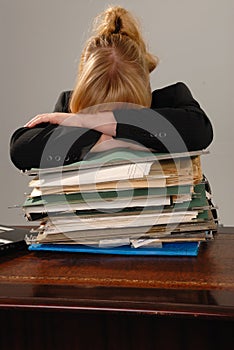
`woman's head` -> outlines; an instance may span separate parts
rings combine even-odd
[[[93,27],[93,31],[95,35],[103,35],[118,34],[126,36],[133,40],[138,45],[142,52],[145,56],[149,71],[151,72],[156,68],[158,61],[158,57],[154,56],[147,51],[145,42],[141,34],[140,25],[135,17],[128,11],[126,9],[119,6],[113,6],[115,7],[110,7],[95,18]]]
[[[76,113],[88,107],[105,103],[124,102],[136,104],[149,107],[151,102],[151,97],[149,77],[150,67],[152,68],[153,56],[147,54],[144,43],[134,19],[127,11],[118,7],[109,9],[97,19],[95,24],[94,31],[96,35],[90,38],[87,42],[82,54],[79,69],[78,80],[71,99],[70,106],[71,111]],[[149,62],[149,57],[152,57],[151,64]]]

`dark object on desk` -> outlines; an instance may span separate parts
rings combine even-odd
[[[1,225],[0,228],[0,255],[7,254],[13,251],[17,250],[26,249],[27,245],[25,239],[25,235],[29,233],[30,227],[29,229],[19,228],[18,227]]]

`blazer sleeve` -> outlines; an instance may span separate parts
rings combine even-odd
[[[140,109],[119,110],[115,110],[114,113],[117,123],[116,138],[132,140],[148,148],[151,148],[158,152],[181,152],[205,149],[209,146],[213,139],[213,131],[211,123],[205,112],[201,109],[199,104],[193,97],[187,86],[180,82],[165,88],[154,91],[152,95],[152,102],[151,109],[144,108]]]
[[[85,156],[98,140],[102,134],[97,131],[84,128],[81,128],[57,125],[53,125],[48,123],[43,123],[32,128],[22,127],[15,131],[11,137],[10,144],[10,156],[14,165],[21,170],[24,170],[34,168],[43,168],[69,164],[83,159]],[[69,92],[65,92],[60,95],[55,107],[54,112],[67,112],[68,108]]]

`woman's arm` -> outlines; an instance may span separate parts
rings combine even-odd
[[[117,109],[112,112],[105,112],[89,115],[85,114],[75,115],[73,121],[69,118],[73,125],[94,129],[102,133],[113,137],[117,140],[122,139],[129,142],[133,141],[145,147],[156,150],[158,152],[177,152],[199,150],[207,148],[213,140],[213,131],[211,123],[205,112],[201,109],[199,104],[193,97],[187,86],[180,82],[175,84],[161,89],[155,90],[152,94],[152,102],[151,109],[144,108],[140,109]],[[58,104],[60,106],[64,105],[68,107],[68,94],[61,95]]]
[[[47,123],[41,123],[36,125],[33,128],[23,127],[15,131],[11,137],[10,144],[10,153],[11,159],[15,166],[21,170],[31,169],[32,168],[53,167],[73,163],[82,159],[97,142],[101,138],[101,133],[95,130]],[[70,91],[65,93],[61,93],[54,110],[56,112],[67,112]]]
[[[33,128],[24,127],[15,131],[11,138],[10,145],[10,153],[11,159],[15,166],[21,170],[24,170],[34,168],[42,168],[51,167],[73,163],[83,158],[96,143],[102,134],[94,130],[73,127],[48,124],[40,124]]]
[[[116,138],[120,138],[134,140],[146,147],[154,149],[160,152],[179,152],[205,149],[209,146],[213,139],[213,130],[210,121],[195,99],[193,97],[190,91],[184,83],[178,83],[153,92],[152,97],[152,104],[151,109],[131,110],[115,110],[114,115],[117,122],[116,134]]]
[[[105,112],[97,114],[80,114],[76,115],[68,114],[69,108],[70,91],[62,93],[59,98],[54,111],[59,113],[39,115],[28,123],[28,127],[18,129],[12,136],[10,152],[12,161],[18,168],[23,170],[35,167],[49,167],[67,164],[80,160],[91,150],[95,151],[102,149],[99,141],[99,148],[95,146],[103,133],[116,139],[116,148],[120,141],[128,141],[127,147],[131,148],[131,142],[136,142],[141,146],[149,148],[159,152],[176,152],[197,150],[206,148],[212,142],[213,132],[211,124],[207,116],[194,99],[184,83],[177,84],[155,91],[152,95],[152,109],[135,109],[123,110],[119,109],[112,112]],[[106,147],[111,144],[111,148],[115,147],[114,140],[110,143],[106,143]]]

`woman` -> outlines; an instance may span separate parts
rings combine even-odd
[[[141,150],[146,148],[159,152],[176,152],[197,150],[206,148],[211,143],[213,136],[212,126],[208,118],[185,84],[179,83],[154,91],[151,95],[149,74],[157,65],[157,59],[148,52],[136,21],[130,13],[121,7],[112,7],[100,15],[94,29],[94,36],[89,39],[82,53],[76,86],[73,91],[63,92],[60,96],[53,113],[38,115],[12,135],[11,142],[11,158],[16,167],[22,170],[29,169],[33,167],[51,167],[74,162],[82,159],[90,152],[96,152],[118,147],[122,147]]]

